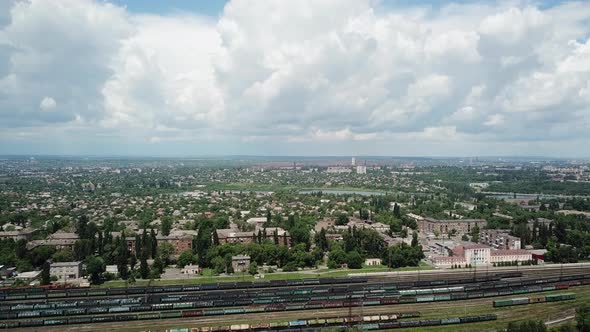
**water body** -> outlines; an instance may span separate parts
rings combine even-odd
[[[589,197],[584,195],[567,195],[545,194],[538,194],[516,193],[516,199],[527,199],[534,200],[538,197],[541,199],[566,198],[581,197]],[[495,192],[481,192],[487,196],[493,197],[499,199],[510,199],[515,198],[513,193]]]
[[[299,191],[299,194],[313,194],[321,192],[324,194],[343,195],[352,195],[371,196],[375,195],[380,196],[387,194],[385,192],[377,191],[350,190],[328,189],[312,189],[310,190],[303,190]]]

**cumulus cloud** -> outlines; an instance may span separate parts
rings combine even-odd
[[[0,122],[7,139],[13,133],[59,129],[64,140],[84,129],[86,137],[119,137],[135,147],[188,142],[220,142],[221,154],[239,146],[313,144],[312,154],[330,153],[336,143],[382,154],[396,154],[386,143],[390,140],[403,141],[410,145],[437,144],[434,152],[457,155],[457,147],[476,152],[478,143],[482,152],[491,153],[485,146],[497,144],[500,155],[502,144],[590,139],[590,106],[590,3],[582,2],[563,3],[544,9],[531,1],[476,4],[451,4],[439,7],[399,6],[388,8],[370,0],[229,1],[219,17],[202,17],[198,13],[138,14],[101,0],[9,1],[0,6]],[[186,146],[176,145],[181,154]]]
[[[41,101],[39,107],[41,111],[46,111],[44,112],[50,111],[56,108],[57,104],[55,100],[53,98],[49,97],[44,97]]]

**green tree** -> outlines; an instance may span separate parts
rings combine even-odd
[[[163,242],[159,247],[159,255],[164,264],[164,267],[168,265],[169,263],[170,256],[174,253],[174,248],[172,244],[167,242]]]
[[[412,235],[412,237],[411,246],[414,247],[418,246],[419,242],[418,241],[418,236],[417,232],[414,231]]]
[[[166,216],[162,218],[161,223],[161,227],[162,235],[167,236],[169,235],[172,227],[173,221],[172,217],[168,216]]]
[[[248,269],[248,273],[252,275],[256,275],[258,272],[258,266],[256,262],[252,262],[249,267]]]
[[[154,260],[152,272],[153,272],[159,275],[163,273],[164,271],[165,266],[163,261],[161,257],[161,255],[156,255],[156,257]]]
[[[99,257],[93,256],[89,256],[85,259],[86,271],[90,276],[90,280],[92,284],[97,284],[101,282],[101,275],[105,270],[105,264],[103,259]]]
[[[188,250],[181,253],[177,261],[177,266],[181,268],[185,267],[184,266],[192,264],[194,260],[194,256],[192,252],[192,250]]]
[[[50,268],[50,264],[46,261],[43,265],[42,271],[41,274],[41,285],[48,285],[51,283]]]
[[[354,269],[359,269],[362,267],[363,259],[361,255],[356,251],[352,251],[347,254],[346,259],[348,267]]]
[[[335,222],[336,225],[346,225],[349,221],[348,216],[345,214],[339,214],[336,219]]]
[[[142,279],[147,279],[149,275],[150,270],[147,262],[147,256],[146,254],[142,254],[142,255],[140,258],[140,267],[139,272]]]
[[[26,240],[22,239],[20,239],[16,241],[15,252],[17,258],[22,259],[27,255]]]
[[[150,249],[151,257],[154,258],[157,256],[157,248],[158,246],[156,234],[154,229],[151,229],[150,232],[150,242],[149,240],[150,245]]]
[[[74,257],[73,252],[69,249],[62,249],[55,252],[52,257],[54,262],[67,262],[74,261]]]
[[[476,223],[471,229],[470,236],[471,234],[471,241],[477,243],[479,242],[479,236],[480,230],[478,225]]]
[[[394,205],[393,212],[395,217],[399,219],[401,219],[401,214],[400,207],[396,202]]]
[[[320,249],[324,252],[328,249],[328,241],[326,235],[326,231],[323,227],[320,231],[315,234],[314,239],[314,240],[316,247]]]

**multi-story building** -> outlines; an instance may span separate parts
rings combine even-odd
[[[39,231],[35,229],[22,229],[24,230],[12,231],[0,231],[0,239],[12,239],[15,241],[21,240],[30,241],[35,234]]]
[[[342,167],[336,166],[338,167],[328,167],[326,172],[329,173],[351,173],[352,171],[352,169],[348,167]]]
[[[27,243],[27,248],[30,250],[36,247],[41,246],[51,246],[57,249],[73,249],[75,242],[80,239],[77,233],[69,232],[65,232],[59,231],[55,233],[48,236],[46,240],[32,240]]]
[[[76,280],[80,278],[82,274],[82,262],[78,261],[76,262],[56,262],[50,264],[50,275],[56,277],[58,282],[64,282]]]
[[[429,259],[435,266],[445,268],[456,266],[464,267],[468,265],[476,266],[481,265],[490,265],[505,262],[525,262],[533,259],[531,252],[521,249],[494,249],[489,246],[481,244],[461,244],[456,246],[447,254],[446,245],[441,253],[432,255]],[[451,246],[455,243],[451,241]]]
[[[197,232],[192,230],[174,230],[168,236],[160,235],[156,235],[156,239],[159,246],[163,243],[169,243],[173,246],[174,250],[173,255],[178,255],[185,251],[192,250],[193,239],[197,234]],[[128,248],[131,253],[135,253],[136,245],[135,247],[136,237],[126,237],[125,239]]]
[[[231,243],[242,243],[246,244],[250,243],[255,242],[260,233],[264,238],[266,240],[274,241],[275,233],[277,234],[279,244],[285,244],[285,240],[288,246],[292,245],[291,244],[291,238],[288,232],[283,229],[279,227],[270,227],[268,228],[259,228],[253,231],[247,232],[240,232],[233,229],[220,229],[216,230],[218,240],[220,244]]]
[[[473,265],[486,265],[490,263],[490,257],[491,247],[485,245],[479,244],[473,244],[471,245],[461,245],[453,248],[453,256],[464,257],[466,263]]]
[[[437,232],[441,234],[447,234],[455,230],[456,234],[460,235],[465,234],[471,232],[472,227],[478,226],[481,230],[487,224],[486,220],[482,219],[456,219],[442,220],[431,218],[420,218],[416,220],[418,224],[419,231],[423,233],[432,233]]]
[[[157,235],[156,237],[158,244],[165,242],[172,244],[174,250],[173,254],[178,255],[187,250],[192,250],[193,239],[193,235],[189,234],[181,233],[172,233],[166,236],[162,235]]]
[[[509,234],[510,230],[482,229],[480,233],[479,243],[483,244],[488,245],[496,249],[513,250],[517,249],[521,249],[521,238],[513,236]]]
[[[532,260],[532,253],[526,250],[522,249],[510,249],[506,250],[491,250],[490,263],[509,262],[513,262],[517,261],[520,262]]]

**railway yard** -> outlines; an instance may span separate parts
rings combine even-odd
[[[158,330],[199,331],[232,330],[298,330],[343,327],[356,327],[369,330],[425,327],[458,330],[476,330],[492,326],[500,321],[517,319],[535,312],[538,318],[562,318],[563,303],[588,301],[590,297],[590,268],[582,265],[550,266],[516,270],[506,269],[499,271],[470,271],[422,272],[418,274],[407,273],[398,275],[372,275],[336,278],[319,278],[191,285],[117,288],[92,288],[46,289],[36,288],[4,289],[0,291],[0,328],[18,331],[89,331],[112,330],[131,331]]]

